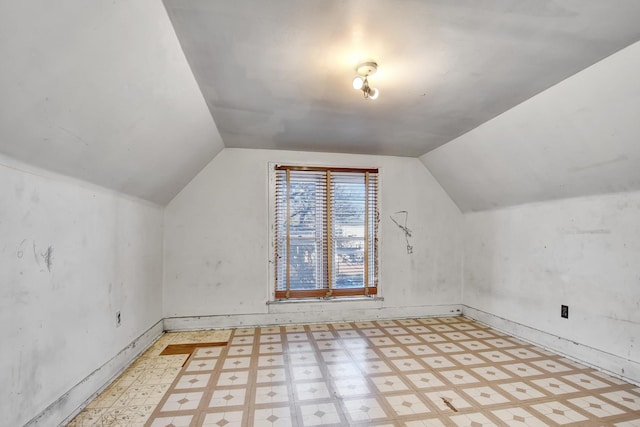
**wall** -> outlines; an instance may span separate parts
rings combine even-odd
[[[109,1],[66,0],[56,4],[48,0],[29,0],[15,2],[0,1],[0,58],[7,58],[0,68],[0,152],[28,164],[74,177],[163,205],[169,202],[224,146],[161,0]]]
[[[640,192],[595,196],[527,205],[466,215],[464,294],[465,313],[528,339],[607,370],[638,383],[640,378]],[[569,305],[569,319],[560,318],[560,304]]]
[[[637,76],[640,65],[640,42],[637,42],[552,87],[456,139],[420,157],[423,162],[463,212],[478,211],[541,201],[619,192],[640,191],[640,120],[640,80]]]
[[[391,317],[434,314],[453,314],[459,309],[461,286],[461,239],[462,215],[418,159],[393,157],[260,150],[224,149],[165,209],[164,306],[165,326],[169,329],[308,321],[322,321],[387,316]],[[380,289],[385,301],[369,301],[303,304],[288,303],[267,305],[272,296],[270,266],[273,256],[270,235],[268,162],[325,165],[373,166],[380,167],[380,220],[379,259]],[[390,215],[401,210],[409,211],[407,226],[412,230],[413,255],[407,254],[404,233],[390,220]]]
[[[31,420],[34,425],[50,426],[59,424],[130,361],[142,348],[161,333],[162,227],[162,211],[160,207],[77,181],[22,165],[6,157],[0,157],[0,306],[0,385],[0,426],[14,427],[23,425]],[[121,311],[121,327],[116,327],[116,311]],[[135,341],[143,335],[144,341]]]

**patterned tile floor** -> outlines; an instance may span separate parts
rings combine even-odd
[[[143,425],[172,384],[180,372],[187,355],[159,356],[160,352],[169,344],[179,344],[199,342],[211,342],[228,341],[231,335],[231,330],[218,330],[214,331],[205,331],[170,333],[165,333],[141,356],[80,413],[68,426],[75,427],[95,426],[100,427],[138,427]]]
[[[71,426],[227,427],[244,426],[407,426],[595,426],[640,427],[640,388],[616,379],[462,317],[454,317],[255,328],[208,332],[167,334],[72,422]],[[228,347],[199,348],[181,369],[185,356],[156,356],[168,343],[225,340],[211,334],[230,334]]]

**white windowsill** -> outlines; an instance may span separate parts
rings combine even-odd
[[[295,304],[302,303],[300,304],[311,303],[322,303],[347,302],[356,302],[369,301],[373,302],[380,301],[384,301],[384,297],[380,297],[374,296],[370,297],[364,296],[357,296],[355,297],[332,297],[326,298],[322,297],[314,298],[303,298],[297,299],[293,298],[285,299],[280,299],[266,302],[267,305],[282,304]]]
[[[357,296],[355,297],[335,297],[327,299],[323,298],[303,299],[296,299],[269,301],[267,303],[268,312],[274,314],[299,313],[333,313],[348,312],[354,310],[375,310],[383,308],[384,300],[382,297],[373,297]]]

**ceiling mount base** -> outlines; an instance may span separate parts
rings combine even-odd
[[[377,63],[372,61],[367,61],[369,62],[364,62],[359,64],[356,68],[356,72],[361,76],[366,77],[373,75],[377,70]]]

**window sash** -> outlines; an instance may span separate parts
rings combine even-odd
[[[276,278],[275,299],[368,295],[377,295],[377,232],[378,216],[377,205],[378,169],[312,167],[306,166],[280,166],[276,168],[275,222]]]

